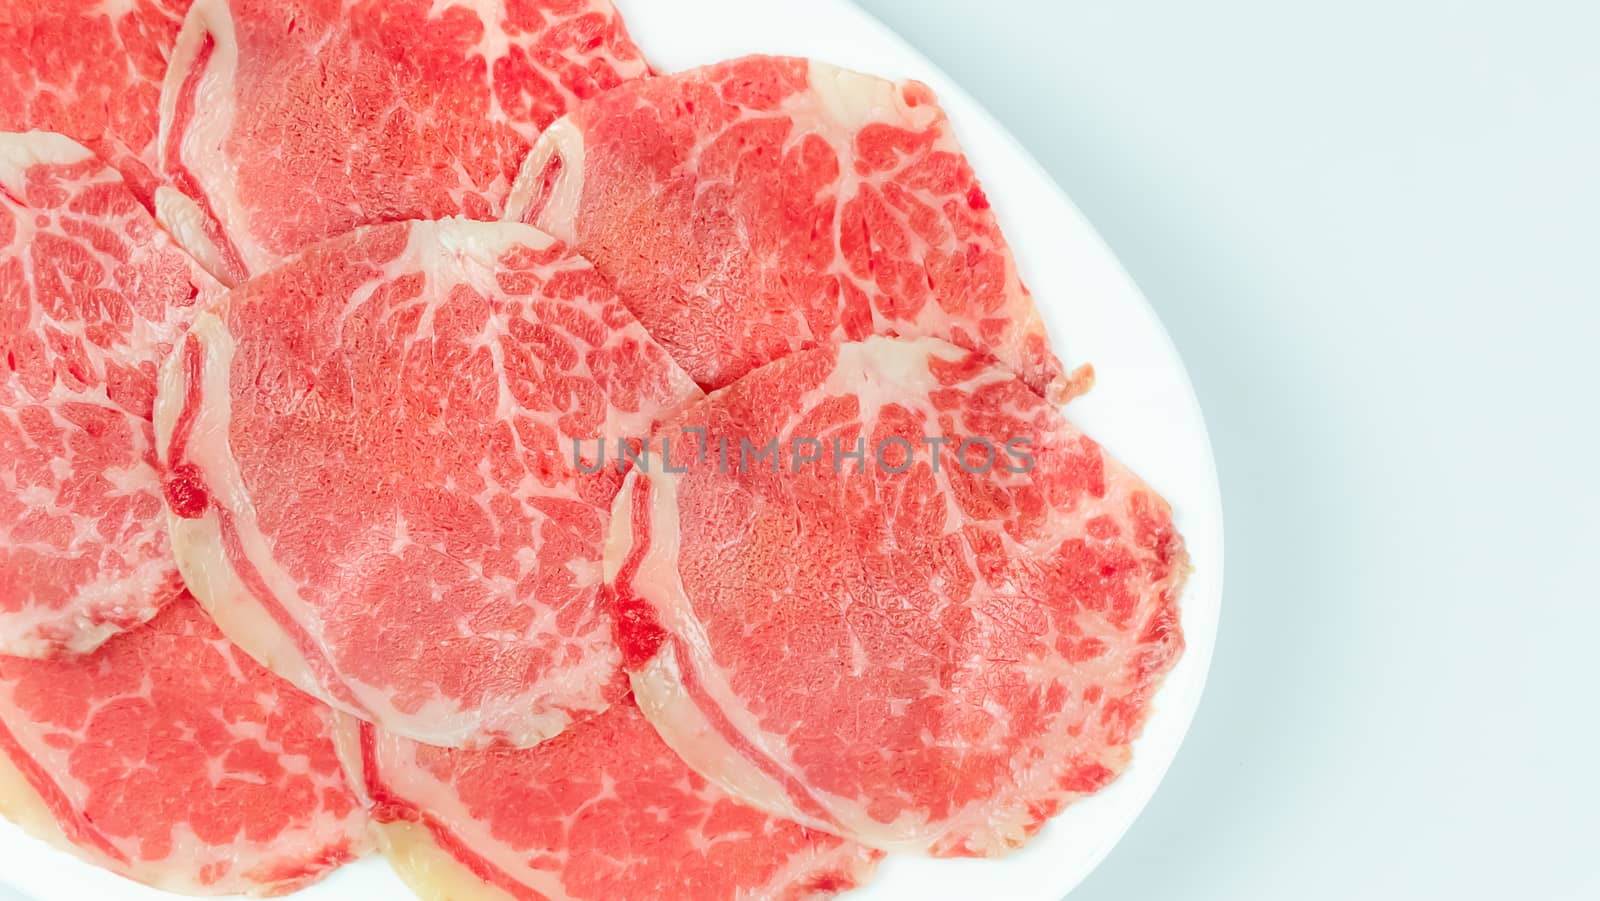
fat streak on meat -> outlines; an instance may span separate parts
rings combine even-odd
[[[533,224],[578,248],[614,283],[637,316],[707,391],[725,386],[744,373],[794,350],[876,334],[939,337],[993,353],[1053,401],[1063,401],[1088,387],[1089,370],[1065,377],[990,205],[930,88],[915,82],[893,82],[800,58],[749,57],[668,76],[635,81],[580,104],[543,133],[524,164],[507,206],[506,217]]]
[[[165,530],[151,421],[158,363],[193,315],[198,297],[221,289],[167,238],[114,169],[62,134],[0,132],[0,653],[31,656],[88,652],[114,634],[148,620],[182,591]]]
[[[174,544],[186,581],[229,636],[279,674],[340,709],[402,736],[437,745],[532,744],[605,707],[626,688],[607,612],[599,600],[604,520],[622,477],[596,453],[647,433],[654,422],[700,394],[584,260],[524,224],[452,220],[373,225],[312,247],[294,260],[230,292],[220,310],[202,315],[163,371],[157,418]]]
[[[992,358],[933,339],[875,339],[801,352],[759,369],[661,425],[663,436],[705,430],[672,447],[673,467],[635,468],[619,496],[606,553],[622,647],[640,705],[666,740],[693,768],[737,796],[772,812],[881,849],[959,856],[1000,855],[1021,844],[1062,807],[1105,786],[1125,768],[1158,684],[1182,651],[1177,599],[1189,567],[1167,504]],[[774,437],[779,456],[756,459]]]
[[[128,0],[114,4],[87,0],[8,0],[0,10],[0,131],[44,130],[62,133],[83,144],[118,169],[142,204],[152,209],[158,180],[157,132],[160,90],[188,0]]]
[[[267,672],[226,641],[191,598],[186,597],[140,628],[113,638],[88,657],[48,660],[0,657],[0,811],[31,834],[116,873],[159,888],[190,894],[278,894],[302,887],[369,849],[369,820],[346,779],[330,735],[333,712]]]
[[[357,781],[370,796],[386,849],[399,874],[424,898],[454,901],[596,901],[693,898],[697,901],[794,900],[831,897],[867,880],[881,855],[858,845],[775,818],[737,802],[687,768],[659,738],[629,697],[603,713],[534,748],[467,751],[430,747],[390,736],[362,724]]]
[[[189,10],[161,96],[161,166],[178,190],[161,196],[160,215],[196,256],[229,285],[270,268],[304,247],[368,223],[458,215],[488,220],[499,215],[519,164],[538,133],[573,102],[649,72],[608,0],[200,0]]]

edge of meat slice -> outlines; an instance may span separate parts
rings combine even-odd
[[[761,809],[884,850],[948,856],[1000,856],[1020,846],[1063,807],[1106,786],[1125,768],[1157,687],[1183,651],[1178,602],[1190,565],[1166,503],[993,359],[934,339],[870,338],[864,342],[805,351],[764,366],[661,425],[658,435],[698,431],[699,460],[688,448],[660,465],[630,472],[614,509],[606,559],[620,641],[638,704],[671,747],[696,771]],[[713,450],[723,439],[779,448],[771,463]],[[990,440],[992,468],[979,474],[967,440]],[[1013,438],[1027,439],[1031,464],[998,460]],[[859,465],[847,453],[868,448]]]
[[[574,246],[615,282],[632,310],[702,386],[711,391],[788,352],[876,335],[933,336],[994,355],[1056,404],[1087,391],[1093,369],[1064,372],[996,217],[932,89],[915,81],[896,82],[807,59],[754,56],[634,82],[580,104],[546,129],[523,162],[504,217],[532,224]]]

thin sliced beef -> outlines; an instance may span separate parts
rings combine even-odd
[[[574,102],[649,71],[608,0],[200,0],[189,10],[162,93],[160,143],[163,172],[181,193],[163,193],[160,214],[198,258],[230,286],[270,268],[310,244],[370,223],[458,215],[488,220],[499,215],[519,164],[539,132]]]
[[[331,736],[333,712],[267,672],[226,641],[192,598],[184,597],[142,627],[111,639],[89,657],[53,660],[0,657],[0,810],[35,836],[66,848],[94,864],[149,885],[188,894],[278,894],[302,887],[368,850],[368,817],[344,776]]]
[[[33,656],[90,651],[113,634],[146,621],[181,592],[162,513],[151,418],[158,364],[194,313],[199,298],[218,294],[220,288],[166,237],[115,169],[62,135],[36,132],[0,135],[0,653]]]
[[[545,132],[523,165],[506,216],[533,224],[576,247],[617,284],[629,307],[704,388],[711,390],[793,350],[873,335],[934,336],[993,353],[1056,402],[1087,388],[1088,372],[1066,378],[995,217],[931,89],[914,81],[897,83],[798,58],[749,57],[673,75],[633,82],[580,104]]]
[[[120,3],[105,3],[94,0],[18,0],[0,6],[0,131],[46,130],[64,134],[85,145],[117,169],[144,206],[153,208],[158,166],[157,141],[161,85],[189,0],[130,0]]]
[[[774,818],[737,802],[687,768],[662,742],[629,698],[535,749],[464,751],[426,746],[385,735],[367,725],[361,731],[361,769],[393,863],[420,896],[458,901],[597,901],[683,898],[698,901],[751,901],[829,898],[870,878],[880,854],[835,837]]]
[[[1176,605],[1188,562],[1166,503],[994,359],[938,340],[876,339],[797,353],[753,372],[661,426],[673,468],[635,469],[618,501],[606,554],[625,659],[642,708],[666,740],[694,769],[749,803],[870,846],[945,856],[994,856],[1017,847],[1062,807],[1109,784],[1127,764],[1156,688],[1183,648]]]
[[[202,315],[163,373],[157,417],[175,545],[185,579],[231,638],[275,671],[331,704],[406,738],[447,746],[537,743],[605,707],[625,688],[606,610],[599,600],[603,522],[622,478],[598,453],[617,440],[638,437],[700,392],[619,303],[612,288],[581,258],[524,224],[454,220],[374,225],[312,247],[293,261],[233,290],[218,310]]]

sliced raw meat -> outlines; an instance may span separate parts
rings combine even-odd
[[[13,0],[0,6],[0,107],[0,131],[46,130],[62,133],[82,143],[118,169],[143,205],[151,209],[156,188],[158,115],[161,86],[188,0],[126,0],[114,4],[89,0]]]
[[[1182,651],[1177,599],[1189,567],[1167,504],[993,359],[938,340],[876,339],[798,353],[756,371],[661,426],[663,439],[689,431],[694,437],[673,446],[670,462],[685,473],[635,470],[619,498],[606,558],[615,586],[619,637],[641,706],[665,739],[693,768],[752,804],[874,847],[955,856],[998,855],[1019,845],[1064,805],[1109,783],[1126,765],[1157,685]]]
[[[0,134],[0,653],[29,656],[87,652],[117,632],[147,620],[181,591],[162,512],[151,421],[158,363],[191,318],[199,295],[220,288],[171,243],[113,169],[61,134]]]
[[[366,850],[367,816],[345,778],[331,738],[333,712],[265,671],[227,642],[192,599],[185,597],[143,627],[110,640],[91,656],[68,660],[29,660],[0,657],[0,809],[37,837],[59,845],[106,869],[159,888],[195,894],[280,893],[304,886]]]
[[[649,72],[608,0],[199,0],[189,12],[162,92],[161,139],[163,172],[186,197],[163,197],[162,217],[211,270],[231,285],[271,267],[307,245],[369,223],[460,215],[483,219],[498,217],[519,164],[539,132],[574,102]]]
[[[533,744],[609,704],[626,687],[600,591],[603,522],[622,477],[597,454],[619,439],[640,436],[699,392],[616,299],[614,292],[587,263],[538,231],[520,224],[458,220],[375,225],[324,243],[230,293],[219,311],[202,315],[163,373],[157,416],[176,551],[187,582],[230,637],[268,666],[329,703],[405,737],[438,745]]]
[[[617,899],[717,901],[825,898],[856,886],[871,875],[880,854],[838,838],[777,819],[738,803],[688,769],[657,736],[630,698],[535,749],[467,751],[431,747],[387,736],[369,725],[362,725],[360,770],[395,867],[421,896],[459,901],[611,901]]]
[[[581,104],[545,132],[525,162],[506,215],[535,225],[576,247],[616,284],[632,310],[704,388],[715,389],[793,350],[876,334],[932,335],[993,353],[1057,402],[1086,387],[1088,373],[1066,379],[990,207],[930,89],[915,82],[896,83],[800,59],[750,57],[680,74],[638,81]]]

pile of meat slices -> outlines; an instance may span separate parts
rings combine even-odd
[[[607,0],[43,0],[0,9],[0,807],[29,831],[125,877],[184,893],[283,893],[377,849],[427,898],[823,898],[865,882],[884,853],[997,857],[1024,844],[1054,813],[1116,779],[1183,644],[1177,603],[1189,565],[1168,505],[1059,412],[1090,380],[1061,367],[983,191],[930,90],[799,59],[748,57],[676,74],[652,72]]]

